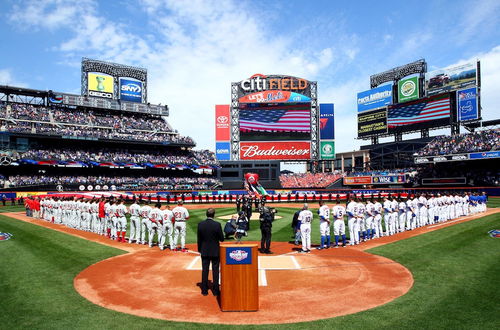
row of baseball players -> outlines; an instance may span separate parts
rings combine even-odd
[[[39,201],[39,211],[35,206],[32,213],[34,217],[58,224],[62,224],[68,227],[104,235],[111,239],[126,243],[127,221],[127,214],[130,214],[129,243],[148,244],[151,248],[156,235],[159,248],[163,251],[167,246],[172,250],[180,250],[185,252],[186,222],[189,218],[189,212],[183,205],[182,199],[178,201],[178,205],[171,210],[169,205],[153,204],[146,201],[135,202],[127,208],[122,199],[97,199],[89,200],[81,198],[55,198],[47,197]],[[177,246],[180,238],[180,247]]]
[[[334,247],[338,247],[340,239],[342,239],[342,247],[346,247],[346,231],[344,218],[346,214],[350,238],[349,243],[353,245],[375,238],[391,235],[424,226],[486,211],[487,198],[485,194],[467,194],[455,194],[435,195],[431,194],[413,195],[408,199],[384,198],[383,202],[368,200],[364,203],[355,197],[350,198],[346,209],[337,199],[337,204],[330,209],[324,202],[320,201],[319,213],[321,242],[318,249],[331,248],[331,238],[330,234],[331,224],[330,215],[333,215]],[[302,252],[310,252],[311,246],[311,224],[314,214],[308,209],[308,205],[304,204],[303,209],[299,211],[296,232],[296,242],[301,238],[302,244]]]

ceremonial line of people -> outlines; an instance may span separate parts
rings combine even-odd
[[[349,245],[356,245],[361,242],[410,230],[432,224],[439,223],[465,216],[487,211],[487,197],[485,193],[481,194],[462,194],[435,195],[431,194],[412,195],[407,200],[385,197],[382,204],[377,200],[368,199],[366,203],[354,196],[350,197],[346,209],[337,198],[337,203],[331,210],[333,217],[334,247],[338,247],[341,239],[343,248],[347,245],[344,215],[348,215]],[[292,226],[295,232],[295,245],[302,241],[302,252],[311,252],[311,224],[313,217],[312,211],[308,210],[308,205],[304,204],[303,209],[295,213]],[[321,243],[318,249],[331,248],[330,228],[330,208],[321,200],[319,210]]]
[[[104,198],[91,200],[80,198],[54,198],[49,197],[41,199],[25,199],[26,215],[39,219],[77,229],[102,235],[119,242],[126,242],[140,244],[148,244],[153,247],[155,235],[157,237],[158,247],[162,250],[169,248],[173,251],[188,252],[185,247],[186,227],[186,222],[189,218],[189,212],[183,205],[183,201],[179,200],[176,207],[171,210],[169,205],[153,204],[147,201],[134,202],[127,208],[122,199],[108,199]],[[129,238],[126,240],[127,224],[126,214],[130,214]],[[180,248],[178,245],[180,237]]]

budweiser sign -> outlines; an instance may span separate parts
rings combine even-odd
[[[240,142],[240,159],[245,160],[305,160],[310,159],[310,142],[295,141],[293,142]]]

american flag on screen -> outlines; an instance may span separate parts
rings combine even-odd
[[[276,109],[253,109],[249,110],[240,110],[240,131],[245,132],[257,131],[266,132],[301,132],[310,133],[310,109],[296,109],[292,110]]]
[[[450,117],[450,100],[448,95],[440,96],[422,101],[417,101],[402,105],[399,106],[389,107],[388,114],[388,126],[389,128],[425,122],[438,119],[446,118]]]

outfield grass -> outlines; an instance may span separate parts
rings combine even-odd
[[[269,325],[265,328],[301,329],[320,328],[390,328],[427,329],[436,328],[459,329],[496,329],[500,300],[497,293],[500,270],[500,240],[488,237],[487,231],[500,228],[500,214],[495,214],[478,220],[462,223],[436,231],[376,248],[369,251],[397,261],[409,268],[415,279],[414,287],[405,295],[385,305],[363,312],[351,315],[318,321],[288,325]],[[0,328],[10,329],[25,328],[61,329],[166,328],[199,328],[198,324],[173,322],[142,318],[105,309],[88,302],[73,289],[73,279],[79,272],[97,261],[124,253],[119,250],[0,215],[0,231],[15,234],[11,240],[0,243],[0,288],[2,295],[0,302]],[[279,211],[285,218],[275,221],[273,239],[287,241],[291,234],[289,226],[293,210],[284,210]],[[253,224],[249,239],[259,239],[257,223]],[[190,224],[189,239],[193,240],[196,220]],[[192,211],[193,219],[200,219],[203,211]],[[203,325],[203,327],[217,329],[230,327],[215,325]],[[218,210],[218,216],[232,211],[228,210]],[[349,301],[331,301],[348,305]],[[257,328],[257,326],[246,326],[243,328]]]

